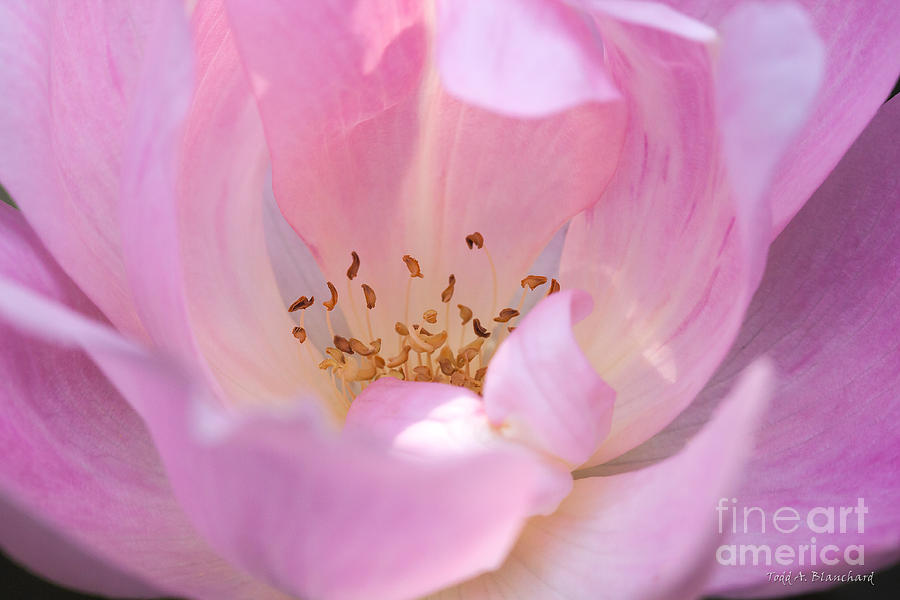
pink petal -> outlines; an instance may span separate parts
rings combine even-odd
[[[766,534],[761,536],[755,519],[746,534],[740,531],[729,543],[799,546],[814,536],[820,549],[832,542],[842,550],[853,543],[865,545],[865,568],[840,563],[806,568],[832,572],[867,571],[894,562],[900,549],[900,519],[895,502],[900,490],[894,467],[900,460],[900,428],[895,417],[900,396],[900,293],[895,276],[900,265],[900,185],[895,168],[900,156],[896,142],[900,133],[900,103],[895,99],[886,104],[822,187],[773,244],[766,273],[734,348],[711,382],[692,406],[663,432],[622,459],[624,466],[633,467],[669,454],[700,427],[740,369],[763,353],[772,358],[781,377],[743,488],[736,494],[741,506],[760,506],[770,518],[781,505],[795,508],[803,517],[815,506],[855,506],[860,496],[868,507],[862,535],[856,532],[856,515],[850,517],[847,533],[819,534],[802,525],[792,535],[773,531],[770,520]],[[765,582],[765,566],[720,567],[710,591],[756,595],[776,593]]]
[[[441,598],[545,598],[588,599],[600,597],[678,600],[696,597],[713,565],[715,548],[719,544],[714,509],[718,498],[729,496],[737,486],[743,466],[751,451],[753,433],[765,409],[771,389],[772,370],[765,362],[752,366],[730,393],[728,402],[680,455],[641,471],[608,477],[577,478],[574,490],[552,516],[533,518],[503,566],[494,572],[447,591]]]
[[[437,60],[443,82],[450,93],[467,102],[511,116],[529,117],[542,116],[592,101],[601,102],[619,99],[618,91],[605,69],[602,45],[577,9],[565,3],[551,0],[497,0],[490,2],[475,0],[452,0],[437,2]]]
[[[274,410],[238,417],[215,406],[201,382],[187,377],[170,363],[141,349],[109,330],[0,277],[0,313],[24,330],[87,350],[145,420],[180,501],[195,525],[221,554],[288,593],[305,597],[350,598],[414,597],[498,567],[547,488],[548,467],[530,453],[517,448],[491,447],[462,454],[451,454],[425,462],[383,453],[377,446],[350,439],[338,440],[311,411]]]
[[[499,430],[492,426],[485,411],[485,402],[472,392],[464,388],[443,384],[416,382],[402,382],[387,377],[371,384],[353,403],[349,411],[343,432],[345,436],[355,436],[402,455],[420,459],[478,454],[487,448],[504,447],[512,451],[531,452],[519,447],[507,431]],[[550,514],[557,508],[560,502],[572,489],[571,473],[557,461],[544,459],[535,454],[534,459],[544,465],[544,484],[536,490],[531,514]]]
[[[228,565],[198,536],[172,494],[170,486],[144,424],[84,353],[52,344],[56,328],[65,328],[65,323],[46,316],[51,344],[22,336],[3,319],[0,323],[0,378],[4,382],[0,408],[0,503],[6,513],[0,521],[0,544],[16,558],[41,573],[70,585],[111,594],[150,594],[148,586],[177,595],[230,598],[282,598],[280,594]],[[9,278],[92,316],[100,314],[45,251],[18,211],[0,204],[0,278],[9,286]],[[29,304],[3,290],[1,314],[8,315],[9,304],[19,303],[15,310],[29,312]],[[30,314],[28,318],[41,320],[41,314]]]
[[[360,280],[375,288],[379,305],[373,312],[375,336],[387,337],[395,321],[404,320],[407,271],[400,257],[408,253],[418,258],[426,279],[414,283],[409,315],[417,315],[436,304],[451,272],[458,276],[455,298],[488,319],[492,308],[491,269],[483,253],[468,251],[463,238],[476,230],[483,233],[497,268],[497,309],[514,293],[528,266],[567,219],[595,201],[614,168],[622,133],[622,107],[618,104],[584,106],[553,117],[525,121],[499,115],[465,104],[447,94],[427,61],[427,28],[418,3],[359,2],[300,9],[290,2],[270,2],[261,10],[257,2],[235,0],[228,3],[231,20],[258,99],[273,163],[274,191],[286,219],[305,240],[325,273],[343,292],[352,249],[361,256]],[[361,316],[362,299],[357,286],[354,308],[343,305],[349,325],[356,334],[366,331]]]
[[[769,194],[773,213],[773,237],[781,231],[831,171],[876,112],[895,84],[900,67],[900,38],[894,34],[900,26],[900,6],[893,1],[821,3],[816,0],[803,0],[799,3],[807,10],[826,46],[826,69],[823,88],[816,96],[812,114],[779,164],[773,188]],[[738,0],[670,0],[675,7],[716,26],[734,6],[739,4]]]
[[[507,437],[524,442],[561,459],[572,467],[588,459],[609,432],[615,393],[596,373],[576,342],[571,327],[591,312],[592,302],[589,294],[576,290],[568,290],[549,296],[534,308],[510,337],[501,344],[491,360],[484,387],[484,406],[491,423],[502,429]]]
[[[122,207],[122,224],[126,239],[124,250],[131,285],[136,292],[140,314],[154,342],[187,361],[199,362],[216,386],[222,389],[230,402],[249,405],[265,402],[292,402],[298,391],[315,391],[327,382],[291,334],[292,324],[272,270],[264,229],[264,190],[268,161],[260,121],[240,64],[223,9],[214,2],[202,2],[193,12],[193,43],[182,9],[175,3],[149,43],[154,59],[142,76],[140,97],[134,108],[125,173],[125,194],[131,200]],[[196,54],[199,83],[194,90],[192,56]]]
[[[712,31],[706,38],[698,35],[699,25],[684,23],[680,36],[672,32],[672,21],[664,30],[646,25],[648,18],[623,19],[621,3],[615,19],[597,12],[598,27],[609,47],[610,68],[622,80],[632,118],[619,169],[600,203],[571,223],[560,267],[562,286],[588,290],[595,299],[595,311],[576,329],[583,347],[598,373],[617,393],[611,434],[589,463],[596,464],[611,459],[658,432],[686,406],[705,383],[731,344],[764,265],[770,227],[766,206],[757,189],[738,189],[734,183],[766,178],[767,161],[735,161],[752,129],[757,139],[768,139],[767,153],[777,158],[791,127],[786,119],[771,125],[759,121],[757,108],[772,97],[784,98],[779,87],[793,71],[816,68],[793,58],[815,54],[796,50],[817,46],[815,35],[795,18],[792,44],[783,54],[757,53],[745,56],[723,47],[721,64],[714,64]],[[746,16],[744,43],[753,48],[767,38],[771,15],[762,9]],[[716,94],[733,94],[738,87],[746,97],[739,109],[720,112]],[[785,99],[785,114],[794,116],[793,127],[799,127],[805,95]],[[740,84],[766,80],[776,89],[741,88]],[[801,72],[796,79],[812,83]],[[785,35],[779,21],[777,35]]]
[[[147,37],[153,21],[153,3],[112,3],[87,6],[22,0],[4,3],[0,10],[0,85],[0,129],[6,142],[0,148],[0,178],[44,243],[66,271],[117,327],[134,335],[144,335],[135,311],[122,260],[117,208],[120,189],[124,132]]]

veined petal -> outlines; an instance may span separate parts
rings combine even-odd
[[[208,387],[169,362],[124,339],[111,330],[0,277],[0,313],[25,331],[85,349],[132,404],[147,424],[177,497],[194,524],[222,555],[290,595],[344,599],[411,597],[427,593],[499,566],[547,486],[547,467],[530,453],[517,448],[496,447],[433,458],[427,462],[401,457],[352,437],[341,439],[325,427],[310,403],[296,402],[296,410],[236,415],[215,405]]]
[[[0,10],[0,78],[0,131],[6,141],[0,148],[0,179],[32,226],[62,267],[116,326],[135,336],[144,336],[128,286],[122,258],[118,214],[123,148],[128,111],[134,96],[146,39],[153,23],[155,2],[101,3],[87,5],[23,0],[4,3]]]
[[[771,125],[760,119],[754,94],[783,98],[780,90],[745,88],[739,84],[766,80],[776,84],[788,81],[793,70],[816,67],[801,60],[780,60],[810,55],[796,50],[818,44],[814,34],[802,21],[792,20],[794,41],[783,55],[759,52],[760,65],[727,48],[728,39],[722,38],[721,63],[715,63],[715,33],[695,23],[682,23],[683,33],[673,33],[673,20],[664,29],[645,16],[624,9],[632,4],[614,3],[616,12],[608,14],[597,2],[597,24],[608,45],[611,69],[622,82],[632,120],[619,169],[600,203],[571,223],[560,267],[563,284],[591,292],[596,309],[575,331],[599,375],[617,391],[611,435],[589,463],[601,463],[639,444],[669,423],[703,386],[731,344],[762,271],[768,243],[769,214],[760,186],[740,190],[734,183],[769,177],[770,161],[736,161],[746,149],[745,139],[766,139],[771,157],[786,146],[791,128],[800,126],[808,93],[784,100],[797,102],[784,110],[794,117]],[[765,42],[772,16],[762,9],[749,15],[742,42],[750,47]],[[739,109],[726,113],[718,103],[718,96],[738,90],[748,96]],[[766,69],[777,71],[777,76],[766,78]],[[801,72],[797,80],[814,83]],[[785,35],[779,22],[778,35]]]
[[[590,313],[592,304],[589,294],[576,290],[567,290],[547,297],[528,314],[521,324],[499,347],[491,360],[484,387],[484,407],[491,422],[502,430],[507,437],[532,445],[541,451],[560,458],[571,466],[577,466],[589,458],[609,431],[616,392],[598,376],[576,342],[572,326]]]
[[[814,507],[855,507],[862,497],[869,513],[863,515],[864,532],[857,531],[857,513],[851,514],[846,533],[814,533],[804,525],[788,535],[768,528],[763,535],[754,519],[747,533],[739,530],[730,543],[798,546],[815,535],[819,549],[831,543],[839,546],[837,565],[817,564],[817,571],[842,572],[860,567],[844,563],[842,550],[853,544],[865,545],[865,571],[895,562],[900,546],[900,521],[895,505],[900,488],[890,466],[900,460],[900,429],[895,418],[900,396],[900,293],[896,278],[900,248],[900,186],[895,167],[900,156],[896,142],[900,133],[900,103],[895,99],[886,104],[828,179],[773,244],[765,274],[733,350],[695,402],[664,431],[616,461],[616,468],[635,468],[673,453],[703,424],[739,370],[763,353],[772,358],[780,378],[744,485],[735,495],[742,507],[759,506],[769,517],[781,506],[793,507],[804,517]],[[757,596],[772,592],[758,579],[765,576],[764,566],[720,566],[708,592]]]
[[[457,275],[456,302],[463,302],[485,318],[501,307],[542,248],[571,216],[596,201],[616,163],[624,124],[621,104],[592,104],[540,119],[524,120],[495,114],[450,97],[427,59],[429,24],[420,3],[363,1],[301,8],[288,2],[257,3],[235,0],[227,3],[243,59],[253,80],[272,156],[274,193],[287,220],[308,244],[324,273],[342,292],[352,249],[362,258],[359,278],[374,287],[381,305],[372,312],[376,337],[387,337],[394,322],[403,319],[408,272],[400,258],[407,253],[418,259],[426,278],[413,284],[408,314],[417,315],[437,304],[449,274]],[[465,235],[481,232],[496,266],[498,297],[493,307],[491,265],[483,254],[466,249]],[[353,332],[366,331],[360,314],[343,306]],[[357,287],[356,305],[362,306]],[[318,60],[307,60],[314,51]]]
[[[134,109],[125,175],[127,202],[122,209],[126,264],[139,309],[154,342],[188,362],[197,362],[230,402],[245,404],[286,401],[302,390],[314,392],[327,382],[291,334],[293,325],[277,286],[265,238],[264,203],[268,158],[256,107],[243,74],[223,9],[218,2],[200,2],[193,13],[193,40],[181,7],[173,6],[167,23],[162,23],[149,44],[155,55],[141,78],[141,96]]]
[[[284,596],[225,563],[196,532],[173,495],[154,446],[140,418],[83,352],[55,344],[55,329],[61,338],[79,333],[66,330],[66,323],[32,310],[28,301],[7,293],[7,285],[24,285],[93,318],[101,318],[98,311],[53,261],[17,210],[0,204],[0,278],[4,279],[0,312],[0,379],[3,383],[0,401],[0,492],[5,513],[0,521],[0,543],[10,554],[37,571],[67,584],[104,593],[151,595],[151,588],[175,595],[226,598],[260,597],[269,600],[282,600]],[[24,336],[7,322],[45,320],[48,342]],[[101,569],[82,570],[89,564],[99,564]],[[53,540],[52,544],[37,548],[36,544]]]
[[[671,600],[696,598],[713,566],[718,539],[714,508],[718,499],[729,496],[739,483],[742,468],[752,449],[753,434],[766,407],[771,390],[772,368],[763,362],[750,368],[731,392],[727,403],[684,451],[666,461],[640,471],[613,476],[576,479],[575,488],[553,515],[532,519],[501,569],[441,593],[436,598],[496,599],[534,597],[571,600],[603,597]]]
[[[776,177],[768,194],[773,212],[773,238],[781,231],[828,175],[875,114],[895,83],[900,69],[900,38],[893,34],[900,26],[900,6],[892,0],[824,3],[813,0],[798,0],[813,21],[817,33],[825,43],[826,57],[824,82],[821,90],[816,94],[811,114],[778,165]],[[716,27],[740,1],[736,0],[668,0],[679,9]]]
[[[506,115],[522,117],[542,116],[592,101],[601,102],[619,99],[619,93],[605,68],[602,43],[578,9],[566,3],[553,0],[497,0],[490,2],[475,0],[450,0],[437,2],[437,60],[443,82],[449,92],[460,99]]]

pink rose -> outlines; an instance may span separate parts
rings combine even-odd
[[[871,4],[692,2],[655,3],[595,0],[249,1],[58,3],[18,0],[0,6],[0,180],[21,210],[0,205],[0,542],[5,552],[40,573],[71,587],[129,597],[403,599],[435,593],[450,598],[691,598],[705,593],[782,594],[767,574],[785,563],[729,561],[729,545],[799,548],[815,535],[820,563],[790,565],[827,574],[871,570],[896,560],[900,546],[897,401],[900,390],[900,179],[900,103],[881,105],[900,70],[900,7],[890,0]],[[807,515],[826,507],[856,508],[849,528],[822,528],[814,515],[791,532],[772,525],[781,506]],[[755,506],[769,527],[731,527],[723,517]],[[789,591],[831,584],[822,576],[801,581]],[[843,551],[864,545],[864,562]]]

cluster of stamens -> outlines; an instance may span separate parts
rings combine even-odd
[[[531,274],[521,280],[522,294],[518,308],[502,308],[490,322],[484,323],[464,304],[456,304],[461,325],[460,337],[454,350],[449,339],[450,305],[455,291],[456,277],[450,273],[446,287],[439,296],[444,308],[443,327],[439,326],[440,316],[438,309],[428,309],[413,323],[408,317],[411,288],[415,279],[424,277],[418,261],[410,255],[404,255],[402,259],[409,273],[407,284],[404,320],[395,322],[394,331],[398,337],[397,352],[387,352],[381,338],[373,337],[369,311],[375,308],[377,298],[374,289],[364,282],[361,286],[364,298],[368,342],[335,334],[330,314],[338,305],[338,291],[332,282],[326,282],[330,296],[322,305],[325,309],[325,319],[333,345],[326,347],[322,359],[314,358],[312,349],[306,344],[311,359],[318,362],[318,367],[329,373],[333,387],[349,402],[370,383],[383,377],[412,381],[445,383],[466,388],[480,394],[487,369],[487,353],[499,343],[498,337],[513,332],[528,293],[547,283],[547,277]],[[302,296],[289,306],[289,312],[300,311],[300,324],[293,328],[293,336],[302,344],[308,339],[304,324],[305,311],[315,305],[315,298]],[[481,234],[476,232],[464,238],[469,249],[483,251],[491,267],[495,311],[497,291],[496,271]],[[356,251],[351,252],[351,264],[346,273],[348,297],[353,300],[352,281],[358,276],[361,262]],[[558,280],[552,278],[547,296],[561,290]],[[467,341],[465,333],[471,323],[472,337]],[[486,342],[493,337],[493,343],[486,347]]]

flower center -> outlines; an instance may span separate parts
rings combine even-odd
[[[527,294],[548,283],[547,276],[529,275],[521,280],[522,294],[517,308],[502,308],[490,319],[482,322],[466,304],[457,303],[452,311],[456,279],[454,273],[448,276],[446,285],[433,307],[410,319],[409,313],[410,296],[415,280],[426,278],[416,258],[405,254],[402,258],[408,271],[404,308],[393,312],[401,319],[395,322],[396,343],[373,337],[369,312],[376,307],[377,297],[375,290],[366,283],[361,284],[368,336],[367,341],[335,333],[330,314],[338,305],[339,296],[334,284],[328,280],[329,299],[321,303],[325,310],[325,320],[333,345],[325,348],[324,353],[315,357],[304,326],[305,311],[316,304],[314,297],[302,296],[288,307],[289,312],[300,311],[300,323],[292,331],[294,337],[307,347],[310,359],[318,362],[318,367],[328,373],[335,391],[349,403],[370,383],[383,377],[392,377],[400,380],[443,383],[464,387],[480,395],[490,356],[499,343],[515,329],[515,323],[522,311]],[[497,306],[497,278],[493,260],[480,233],[476,232],[464,238],[469,250],[483,253],[490,265],[493,282],[493,312]],[[352,282],[358,275],[361,263],[359,255],[353,250],[347,272],[349,301],[353,303]],[[451,319],[458,319],[461,324],[459,339],[449,340],[448,330]],[[552,278],[547,296],[560,290],[559,282]]]

